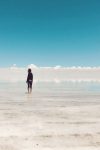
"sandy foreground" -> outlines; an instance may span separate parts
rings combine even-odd
[[[25,89],[26,85],[23,83],[1,83],[0,88],[0,150],[100,150],[100,95],[99,91],[100,89],[100,85],[90,84],[85,84],[77,83],[79,84],[63,83],[64,84],[45,83],[35,84],[33,88],[33,94],[27,94]]]

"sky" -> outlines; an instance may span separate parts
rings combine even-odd
[[[100,66],[100,0],[1,0],[0,3],[0,67],[7,67],[13,64],[17,64],[17,66],[26,66],[29,64],[34,64],[38,66],[53,66],[57,65],[66,66]]]

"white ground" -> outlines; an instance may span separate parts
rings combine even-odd
[[[100,150],[100,91],[99,93],[100,88],[100,84],[88,83],[72,83],[62,83],[58,84],[50,83],[38,83],[34,85],[33,89],[33,93],[30,95],[26,93],[25,84],[21,83],[1,83],[0,86],[0,150]]]

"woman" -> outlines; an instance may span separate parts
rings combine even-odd
[[[28,74],[26,83],[28,84],[28,93],[31,93],[32,91],[32,87],[33,79],[33,75],[30,68],[29,70],[28,68]]]

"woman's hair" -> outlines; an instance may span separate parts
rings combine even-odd
[[[29,67],[28,72],[31,73],[31,69]]]

